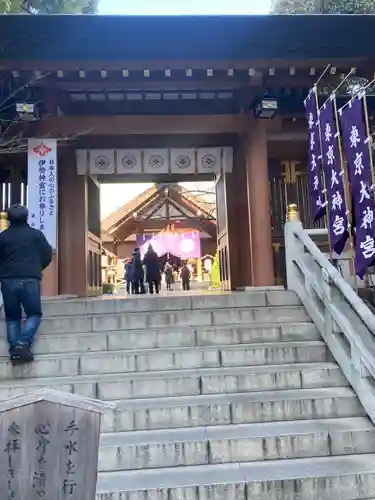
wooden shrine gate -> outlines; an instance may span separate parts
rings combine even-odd
[[[230,252],[228,228],[228,221],[227,198],[226,194],[227,192],[227,180],[225,172],[217,175],[215,180],[216,200],[216,212],[217,234],[218,249],[219,255],[220,275],[221,285],[224,290],[231,290],[230,259]]]

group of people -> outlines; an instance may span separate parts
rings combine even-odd
[[[148,283],[148,290],[150,294],[154,293],[158,294],[160,290],[161,274],[160,276],[159,260],[158,255],[150,244],[147,251],[142,261],[139,247],[135,248],[132,254],[132,259],[125,264],[125,275],[126,289],[128,294],[133,294],[137,295],[146,293],[145,283]]]
[[[159,294],[161,286],[162,274],[159,262],[159,257],[150,244],[142,261],[140,250],[137,246],[132,253],[132,258],[125,263],[125,274],[124,278],[126,283],[126,290],[128,294],[138,295],[146,293],[146,283],[148,287],[149,294]],[[168,261],[163,269],[167,291],[172,289],[174,269]],[[190,290],[191,271],[185,263],[182,267],[180,275],[182,280],[183,290]]]
[[[190,281],[192,277],[191,271],[188,265],[185,263],[181,266],[180,275],[183,290],[186,291],[190,290]],[[165,281],[167,290],[172,292],[172,286],[174,282],[174,269],[168,260],[164,268]]]
[[[41,297],[41,285],[42,273],[52,260],[53,250],[42,232],[31,227],[28,223],[28,210],[24,205],[12,205],[8,210],[8,216],[9,228],[0,234],[0,276],[1,288],[6,324],[10,359],[13,365],[27,363],[33,361],[32,346],[42,318]],[[146,293],[145,283],[148,283],[148,290],[150,294],[159,293],[161,281],[161,272],[158,255],[150,245],[142,261],[139,247],[135,248],[132,254],[132,258],[125,266],[125,277],[128,293],[139,294]],[[185,263],[182,268],[180,274],[184,290],[190,290],[191,271]],[[173,267],[168,261],[164,270],[168,290],[172,290],[173,276]],[[22,320],[22,309],[25,314],[27,320]]]

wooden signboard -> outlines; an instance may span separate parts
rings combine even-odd
[[[70,394],[47,390],[9,400],[0,404],[0,496],[2,500],[95,500],[101,413],[107,408],[114,408],[114,406]]]

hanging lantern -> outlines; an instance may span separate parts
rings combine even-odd
[[[7,212],[0,212],[0,233],[8,228],[8,223]]]

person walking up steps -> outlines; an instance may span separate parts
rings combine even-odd
[[[42,272],[50,263],[52,259],[52,248],[41,231],[28,226],[28,209],[20,204],[9,207],[8,214],[8,220],[11,226],[0,234],[0,277],[7,331],[7,338],[9,346],[9,354],[13,365],[34,361],[31,349],[35,336],[40,325],[42,315],[41,302],[41,286]],[[22,326],[22,307],[26,316],[26,321]]]

